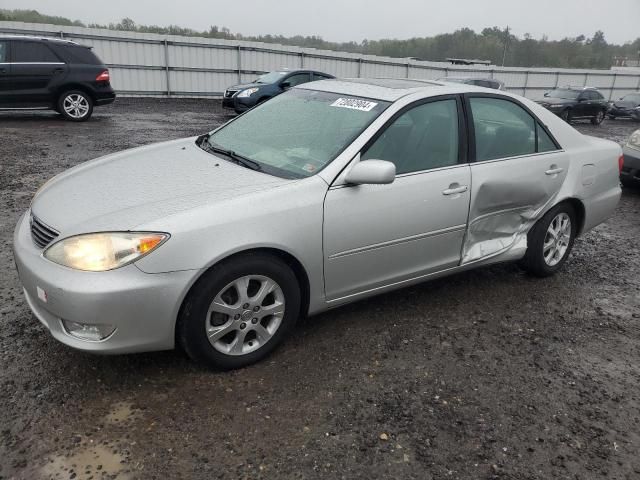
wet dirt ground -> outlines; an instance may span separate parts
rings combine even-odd
[[[640,479],[640,191],[625,190],[614,218],[578,240],[566,268],[554,278],[534,279],[510,264],[485,268],[384,295],[302,321],[291,338],[269,359],[247,369],[227,373],[211,372],[188,361],[180,351],[103,358],[74,351],[54,341],[26,307],[14,268],[11,249],[13,227],[39,186],[56,173],[97,156],[135,146],[204,132],[227,119],[216,101],[120,99],[115,105],[98,109],[92,121],[82,124],[66,123],[50,113],[0,114],[0,479],[134,479],[184,479],[239,478],[292,479],[391,478],[420,479]],[[607,121],[600,127],[577,124],[580,131],[622,142],[638,126],[626,121]]]

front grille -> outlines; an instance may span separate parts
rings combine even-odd
[[[237,90],[226,90],[225,93],[224,97],[227,98],[231,98],[236,92],[237,94]]]
[[[31,215],[30,219],[31,235],[34,242],[37,246],[44,249],[48,245],[59,236],[59,232],[50,227],[42,222],[35,216]]]

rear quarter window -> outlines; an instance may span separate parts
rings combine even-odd
[[[78,64],[101,65],[103,63],[93,52],[90,48],[82,46],[58,46],[57,51],[66,63]]]

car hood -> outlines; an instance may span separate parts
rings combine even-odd
[[[257,88],[263,87],[268,84],[262,83],[248,83],[246,84],[242,84],[234,85],[230,87],[227,88],[230,90],[242,90],[255,87],[259,87]]]
[[[83,164],[62,173],[45,184],[36,195],[31,205],[32,213],[45,223],[65,236],[79,233],[114,230],[131,230],[140,225],[189,209],[243,195],[248,195],[268,189],[276,188],[292,181],[283,179],[248,169],[206,152],[196,146],[195,137],[137,148],[106,156]]]
[[[543,98],[536,100],[535,101],[540,104],[565,104],[574,103],[577,101],[575,100],[567,99],[551,97],[543,97]]]
[[[620,108],[628,109],[630,108],[634,108],[638,106],[638,103],[633,101],[620,101],[620,100],[614,102],[614,106]]]

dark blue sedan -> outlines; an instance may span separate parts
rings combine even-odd
[[[280,70],[266,73],[250,83],[231,86],[225,91],[223,101],[223,108],[234,109],[236,113],[241,113],[283,92],[292,87],[312,81],[335,78],[334,76],[325,73],[309,70]]]

